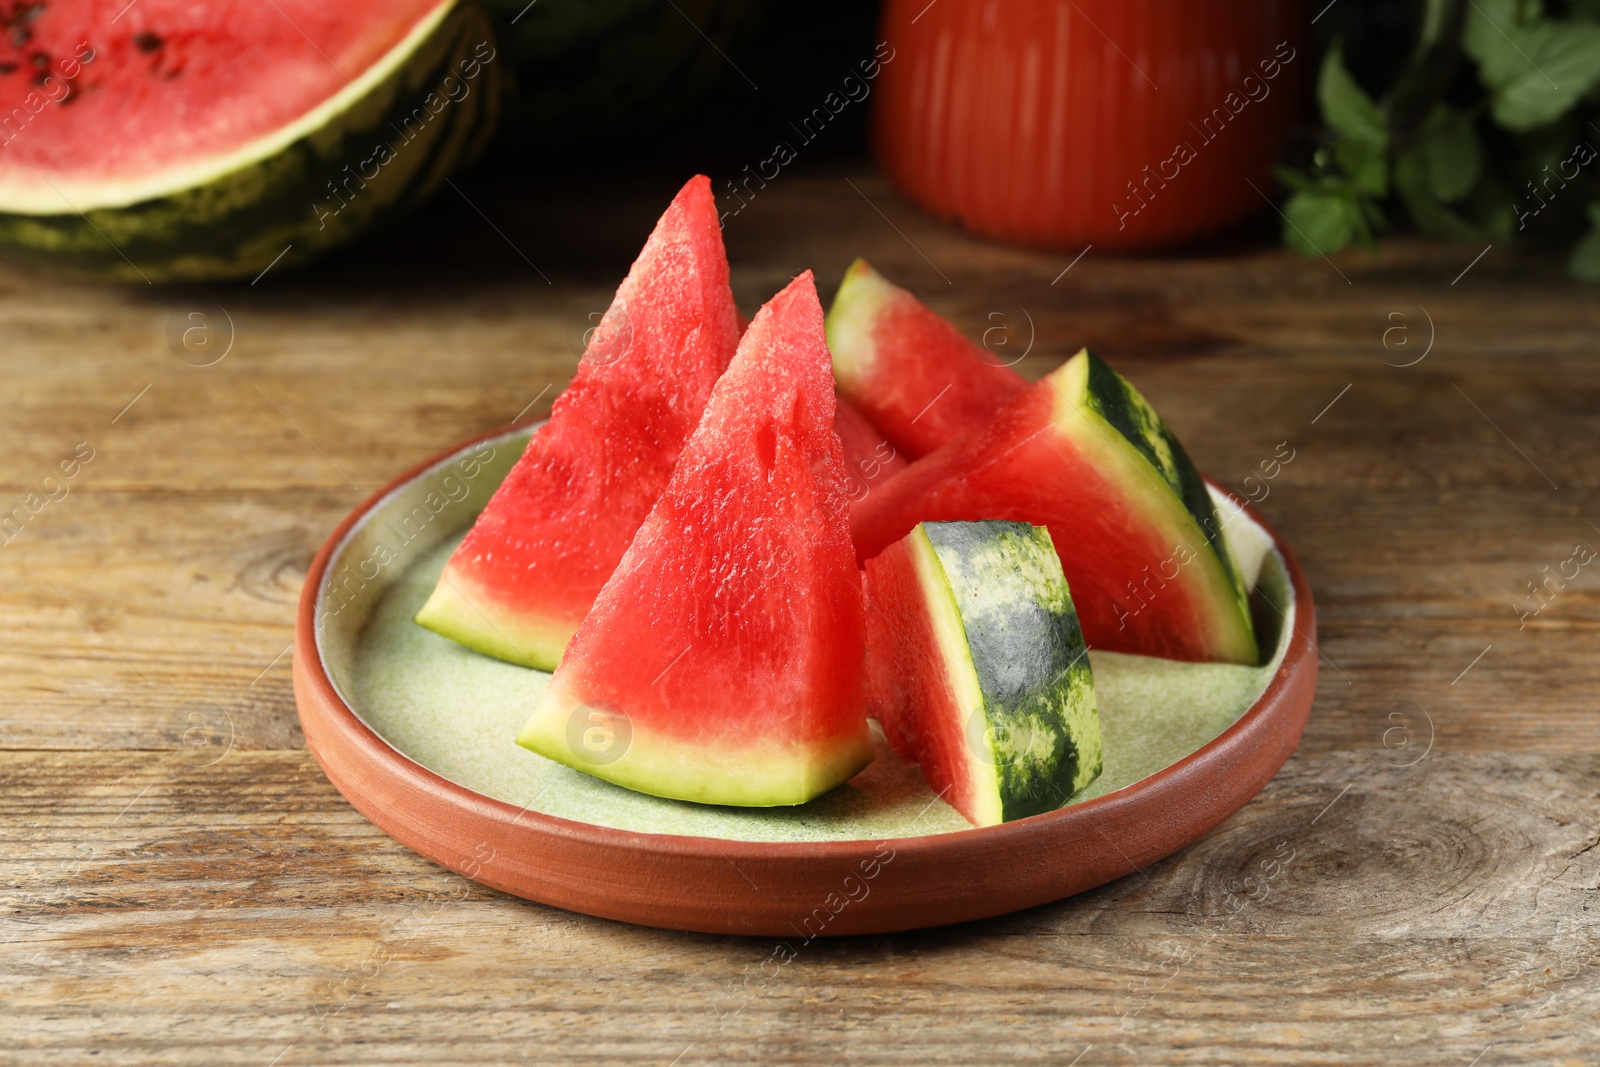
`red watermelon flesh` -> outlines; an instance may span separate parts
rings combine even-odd
[[[836,397],[837,406],[834,428],[841,442],[846,473],[846,491],[853,507],[859,504],[874,488],[909,466],[909,461],[882,436],[864,416],[847,401]]]
[[[1246,588],[1230,558],[1213,504],[1198,471],[1166,425],[1138,392],[1106,364],[1086,350],[1003,405],[984,430],[956,440],[910,466],[851,512],[858,558],[865,563],[907,534],[920,521],[1010,520],[1048,527],[1076,605],[1084,636],[1092,648],[1192,661],[1216,661],[1255,665],[1259,659]]]
[[[5,5],[0,43],[0,117],[12,120],[1,131],[0,201],[11,210],[63,211],[63,198],[82,209],[142,199],[140,190],[166,190],[192,183],[184,176],[215,174],[219,162],[296,123],[374,68],[393,48],[452,4],[429,0],[330,4],[319,0],[211,0],[207,3],[173,0],[44,0]]]
[[[1001,364],[992,353],[966,339],[954,326],[922,304],[911,293],[888,282],[860,258],[848,270],[828,314],[828,335],[840,391],[888,440],[913,460],[968,432],[982,428],[998,408],[1027,385],[1026,379]]]
[[[702,175],[688,182],[662,217],[595,332],[572,381],[452,558],[416,621],[470,647],[505,660],[551,671],[661,492],[738,342],[738,323],[710,180]]]
[[[665,490],[573,640],[518,742],[539,754],[635,790],[703,803],[762,806],[800,804],[848,779],[872,759],[865,710],[863,601],[849,533],[841,447],[832,429],[835,401],[820,304],[807,271],[757,313]]]

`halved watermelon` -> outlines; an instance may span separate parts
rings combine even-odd
[[[807,271],[757,313],[665,490],[572,642],[518,742],[537,753],[635,790],[688,801],[749,806],[797,805],[845,781],[871,761],[871,747],[865,715],[863,603],[849,535],[840,444],[833,430],[834,396],[820,304]]]
[[[1182,660],[1256,664],[1259,658],[1246,589],[1228,553],[1209,491],[1185,451],[1148,402],[1106,363],[1085,350],[1003,406],[985,429],[942,447],[884,485],[851,514],[859,559],[868,560],[908,533],[920,521],[1001,519],[1048,526],[1072,590],[1086,638],[1093,647]]]
[[[996,410],[1029,383],[1014,371],[1000,364],[989,351],[969,341],[947,321],[930,310],[907,291],[892,284],[860,258],[848,269],[828,314],[828,337],[840,393],[861,411],[888,440],[913,460],[964,434],[983,427]]]
[[[843,398],[836,398],[837,407],[834,428],[841,442],[846,472],[846,490],[853,507],[863,500],[874,487],[908,467],[910,462],[880,434],[865,417]]]
[[[663,215],[592,337],[573,380],[445,568],[437,588],[418,615],[417,622],[486,654],[551,671],[671,476],[683,445],[699,422],[713,388],[735,351],[740,333],[710,180],[700,175],[686,184]]]
[[[303,261],[424,198],[487,143],[501,106],[504,81],[488,19],[474,0],[407,0],[325,3],[318,0],[210,0],[52,0],[8,5],[0,56],[0,244],[46,265],[95,276],[136,282],[244,277]]]
[[[930,786],[974,824],[985,826],[1054,810],[1098,775],[1102,764],[1101,734],[1091,669],[1069,588],[1047,530],[1013,522],[922,523],[866,565],[869,707],[898,753],[919,764]]]

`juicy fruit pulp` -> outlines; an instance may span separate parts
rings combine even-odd
[[[846,472],[846,490],[853,507],[863,501],[873,488],[907,468],[909,461],[884,438],[862,414],[843,398],[836,398],[837,407],[834,428],[841,442]]]
[[[102,207],[111,188],[160,181],[201,161],[225,156],[261,136],[297,121],[373,66],[441,3],[436,0],[406,0],[380,5],[331,5],[304,0],[275,0],[276,6],[236,2],[198,4],[166,0],[144,0],[112,21],[126,2],[51,0],[25,15],[0,43],[0,102],[21,106],[32,91],[52,105],[30,115],[27,125],[8,129],[6,176],[0,190],[9,204],[27,190],[53,211],[63,206],[51,185],[83,209]]]
[[[948,322],[919,302],[912,294],[890,283],[860,258],[848,270],[828,314],[828,337],[841,394],[861,411],[888,440],[910,458],[923,456],[949,441],[983,427],[998,408],[1028,385],[1022,377],[999,363],[989,351],[967,340]]]
[[[575,377],[447,565],[436,589],[416,621],[483,653],[551,671],[671,477],[684,444],[698,424],[712,391],[738,345],[739,327],[728,280],[728,269],[709,178],[691,179],[663,215],[593,335]]]
[[[408,0],[330,5],[309,0],[182,2],[178,0],[52,0],[10,5],[0,62],[0,243],[57,267],[136,281],[255,275],[271,262],[281,268],[330,246],[432,192],[455,166],[484,147],[499,112],[502,80],[491,29],[480,7],[466,0]]]
[[[1070,593],[1047,531],[1020,522],[923,523],[867,564],[869,708],[898,752],[919,764],[930,786],[975,825],[985,826],[1054,810],[1096,777],[1101,769],[1101,734],[1090,665]]]
[[[850,778],[872,759],[865,714],[863,604],[848,527],[841,449],[833,428],[834,394],[820,306],[808,271],[773,298],[751,323],[664,491],[573,640],[518,742],[542,755],[637,791],[704,803],[758,806],[801,804]]]
[[[1191,661],[1218,661],[1254,665],[1259,660],[1246,589],[1230,559],[1208,490],[1183,448],[1144,398],[1103,361],[1084,351],[1007,403],[984,430],[956,441],[918,461],[865,500],[851,515],[859,559],[867,561],[925,520],[1015,520],[1048,527],[1076,601],[1085,636],[1094,648]]]

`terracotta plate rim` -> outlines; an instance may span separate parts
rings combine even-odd
[[[436,827],[424,832],[395,803],[399,795],[430,800],[456,818],[478,823],[489,838],[552,844],[578,850],[582,866],[596,860],[587,850],[616,855],[736,866],[740,860],[768,864],[837,864],[870,856],[873,845],[890,847],[893,862],[931,860],[941,867],[961,863],[964,854],[1029,853],[1028,842],[1072,824],[1086,824],[1119,853],[1127,869],[1054,896],[962,909],[948,917],[920,914],[827,934],[914,928],[1002,913],[1075,893],[1129,873],[1194,841],[1253,798],[1295,750],[1308,716],[1317,672],[1315,613],[1308,583],[1288,546],[1246,501],[1218,487],[1267,533],[1283,561],[1295,595],[1287,652],[1277,671],[1252,706],[1218,736],[1176,762],[1119,790],[1054,811],[999,825],[910,837],[824,841],[752,841],[624,830],[541,813],[481,794],[442,776],[405,755],[378,734],[343,700],[327,671],[315,628],[317,595],[332,560],[364,516],[410,482],[474,445],[537,428],[544,420],[526,420],[480,433],[405,471],[352,510],[324,542],[307,573],[298,606],[293,673],[299,716],[310,748],[330,780],[357,809],[401,843],[468,878],[517,895],[596,915],[670,928],[743,933],[769,932],[770,926],[707,914],[699,921],[625,900],[572,901],[569,893],[540,893],[538,871],[508,869],[498,847],[448,856]],[[1260,749],[1248,780],[1198,822],[1185,828],[1174,845],[1124,852],[1094,822],[1153,794],[1170,792],[1195,771],[1244,746]],[[716,904],[699,900],[692,911]]]

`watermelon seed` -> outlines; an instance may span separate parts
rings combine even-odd
[[[162,47],[164,42],[157,36],[147,31],[143,31],[132,36],[133,42],[140,51],[147,53],[152,52]]]
[[[0,76],[12,74],[17,70],[17,64],[9,62],[0,63]]]

